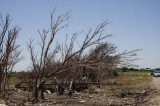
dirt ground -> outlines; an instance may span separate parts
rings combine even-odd
[[[158,77],[153,77],[153,80],[151,84],[151,88],[153,91],[152,90],[152,95],[150,95],[150,97],[149,101],[144,104],[144,105],[149,106],[160,106],[160,78]]]
[[[27,98],[29,96],[27,91],[17,90],[16,89],[10,92],[9,97],[8,95],[8,100],[4,101],[3,99],[0,104],[5,104],[9,106],[136,106],[142,104],[148,95],[149,95],[147,89],[139,90],[140,89],[135,89],[125,90],[123,84],[118,84],[120,83],[112,82],[114,83],[109,83],[105,85],[101,86],[101,88],[97,88],[96,86],[92,86],[92,89],[83,91],[84,92],[74,92],[72,96],[70,98],[67,93],[66,91],[65,94],[57,96],[55,93],[46,93],[45,96],[45,100],[40,100],[38,103],[32,104],[30,100],[29,102]]]
[[[92,92],[93,93],[81,92],[76,92],[70,97],[66,94],[65,94],[58,96],[54,93],[55,94],[45,94],[45,100],[40,100],[38,103],[34,104],[30,103],[32,102],[28,102],[26,97],[28,96],[27,92],[25,91],[21,91],[17,90],[13,92],[13,94],[9,96],[9,99],[4,102],[9,106],[38,106],[36,105],[43,106],[80,106],[125,106],[136,106],[137,104],[145,99],[145,97],[142,93],[137,91],[138,92],[124,92],[114,93],[110,91],[111,92],[105,92],[105,91],[101,89],[97,89]],[[110,87],[109,89],[111,89]],[[113,87],[112,89],[114,89]]]
[[[107,81],[107,83],[103,83],[101,87],[99,89],[98,87],[94,85],[90,86],[90,88],[81,92],[74,92],[72,96],[70,98],[67,91],[62,95],[57,96],[55,93],[45,93],[45,98],[44,100],[40,100],[36,103],[32,105],[31,97],[31,93],[17,89],[12,89],[8,94],[8,98],[5,100],[0,100],[0,106],[2,106],[1,104],[9,106],[158,106],[160,97],[159,92],[156,87],[157,83],[160,83],[159,78],[158,80],[153,78],[153,82],[149,85],[148,83],[152,80],[151,77],[145,76],[140,77],[136,75],[134,76],[130,76],[120,77],[113,79]]]

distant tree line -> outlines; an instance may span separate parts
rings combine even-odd
[[[140,72],[145,71],[149,71],[153,69],[149,68],[141,68],[139,69],[135,68],[131,67],[133,68],[124,67],[119,69],[122,70],[123,72],[134,71],[138,71]],[[160,70],[160,68],[156,68],[156,70]]]

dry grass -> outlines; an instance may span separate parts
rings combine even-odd
[[[14,88],[15,84],[16,84],[20,82],[20,78],[19,80],[18,75],[14,74],[11,74],[10,83],[10,87],[13,88]]]
[[[148,72],[127,72],[125,73],[124,74],[124,75],[119,77],[119,82],[124,84],[127,85],[131,86],[132,88],[136,88],[141,89],[142,87],[142,89],[149,86],[149,84],[152,80],[152,77],[148,75]]]
[[[148,72],[124,72],[123,75],[118,76],[113,78],[109,78],[107,81],[109,82],[109,84],[103,85],[102,88],[105,92],[114,94],[126,92],[142,92],[143,90],[147,90],[146,91],[150,89],[150,82],[152,81],[152,77],[148,75]]]

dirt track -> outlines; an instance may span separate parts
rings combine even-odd
[[[153,95],[151,95],[150,100],[147,102],[148,103],[144,105],[149,106],[160,106],[160,77],[153,77],[153,80],[151,86],[152,89],[155,89],[155,93],[154,91]]]
[[[156,89],[159,90],[160,90],[160,77],[153,77],[153,83]]]

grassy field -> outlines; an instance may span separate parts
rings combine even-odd
[[[123,84],[126,88],[127,90],[127,88],[134,89],[144,89],[148,87],[149,87],[151,80],[152,82],[152,77],[147,73],[150,73],[145,71],[139,72],[137,71],[133,72],[135,71],[132,71],[128,72],[123,72],[123,74],[117,78],[117,80],[118,82]]]
[[[20,82],[20,80],[17,74],[11,74],[10,82],[10,86],[12,89],[15,85],[16,84]]]
[[[149,72],[143,71],[142,72],[136,71],[130,71],[126,72],[120,72],[118,77],[111,78],[110,80],[112,80],[125,85],[135,85],[133,86],[138,87],[142,86],[142,87],[146,85],[150,82],[151,82],[152,79],[151,76],[148,75]],[[12,74],[11,76],[10,83],[11,87],[12,87],[19,82],[20,82],[19,76],[16,74]]]
[[[144,71],[130,71],[126,72],[123,72],[122,75],[127,76],[135,76],[144,77],[144,76],[148,77],[149,76],[148,73],[150,72]]]

